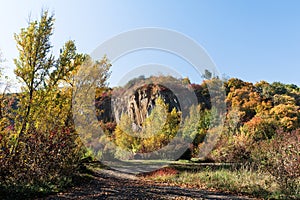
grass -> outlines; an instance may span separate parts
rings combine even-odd
[[[215,190],[235,194],[239,194],[268,199],[300,199],[300,184],[294,193],[295,194],[286,195],[284,191],[282,191],[279,185],[276,181],[274,177],[267,173],[260,170],[255,170],[250,167],[245,167],[240,164],[221,163],[217,164],[213,163],[199,163],[191,161],[180,160],[178,161],[156,160],[131,160],[120,164],[131,164],[140,165],[138,164],[153,165],[159,163],[169,167],[161,168],[152,172],[143,173],[138,176],[148,180],[159,182],[167,183],[171,185],[204,189]],[[99,167],[98,163],[94,166],[90,166],[92,170],[104,168],[106,167],[104,166]],[[300,180],[297,181],[300,183]]]
[[[168,172],[173,170],[168,169],[145,176],[145,179],[148,179],[159,182],[166,182],[170,184],[175,185],[187,187],[194,187],[204,189],[219,190],[225,192],[236,194],[250,195],[250,196],[269,199],[296,199],[300,198],[299,195],[293,195],[287,196],[282,193],[279,186],[275,181],[273,177],[266,173],[259,171],[260,170],[255,171],[248,168],[242,168],[234,170],[230,169],[217,169],[213,170],[209,167],[205,168],[200,171],[178,171],[178,173],[164,173],[164,171]],[[300,188],[298,188],[298,194]]]

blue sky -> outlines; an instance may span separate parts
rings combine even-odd
[[[197,0],[193,1],[149,0],[96,0],[77,1],[63,0],[44,0],[38,1],[34,0],[20,1],[12,0],[8,1],[0,0],[0,22],[1,26],[0,37],[0,48],[7,61],[5,64],[8,69],[9,76],[14,77],[12,71],[14,67],[12,60],[18,56],[13,37],[13,33],[18,33],[22,27],[26,27],[29,16],[33,19],[39,18],[42,8],[55,12],[55,30],[52,40],[55,55],[64,42],[71,39],[75,41],[79,52],[90,53],[99,45],[106,40],[119,33],[142,27],[160,27],[175,30],[192,38],[204,48],[215,63],[220,73],[239,78],[247,81],[256,82],[263,80],[270,82],[277,81],[300,85],[300,1],[279,1],[267,0],[261,1],[223,0]],[[165,63],[169,65],[177,65],[177,70],[185,76],[193,75],[192,70],[184,74],[186,69],[185,63],[168,55],[162,60],[162,55],[151,57],[148,51],[144,56],[137,55],[139,62],[133,61],[134,57],[128,56],[126,60],[115,64],[125,68],[151,62],[156,63]]]

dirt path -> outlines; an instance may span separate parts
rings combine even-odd
[[[216,192],[211,192],[203,190],[196,189],[184,188],[173,186],[144,181],[139,179],[135,176],[114,171],[110,170],[102,170],[95,173],[94,178],[85,183],[81,184],[81,186],[74,187],[65,192],[50,196],[45,199],[55,199],[131,199],[129,200],[138,199],[144,199],[142,200],[151,199],[236,199],[234,200],[243,199],[249,199],[251,198],[230,195]]]

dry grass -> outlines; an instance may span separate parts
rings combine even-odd
[[[215,170],[211,170],[209,167],[204,170],[195,172],[183,171],[179,173],[162,173],[165,171],[163,170],[158,173],[157,172],[147,176],[144,178],[160,182],[164,182],[180,186],[189,187],[194,187],[204,189],[209,189],[220,190],[226,192],[237,194],[245,194],[250,195],[256,197],[276,199],[288,198],[295,199],[299,198],[300,196],[294,195],[288,197],[283,195],[278,185],[272,176],[266,173],[259,171],[255,171],[247,168],[243,168],[238,170],[221,169]],[[173,171],[169,169],[165,172]],[[295,190],[295,194],[297,193]]]

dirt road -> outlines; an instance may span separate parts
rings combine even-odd
[[[49,196],[45,199],[51,200],[49,199],[128,199],[132,200],[137,199],[144,199],[142,200],[151,199],[236,199],[234,200],[243,199],[250,199],[252,198],[230,195],[226,194],[217,192],[212,192],[203,190],[187,188],[183,188],[175,186],[170,186],[166,184],[157,183],[141,180],[135,176],[117,172],[109,170],[101,170],[94,173],[94,178],[88,181],[70,189],[68,191]]]

